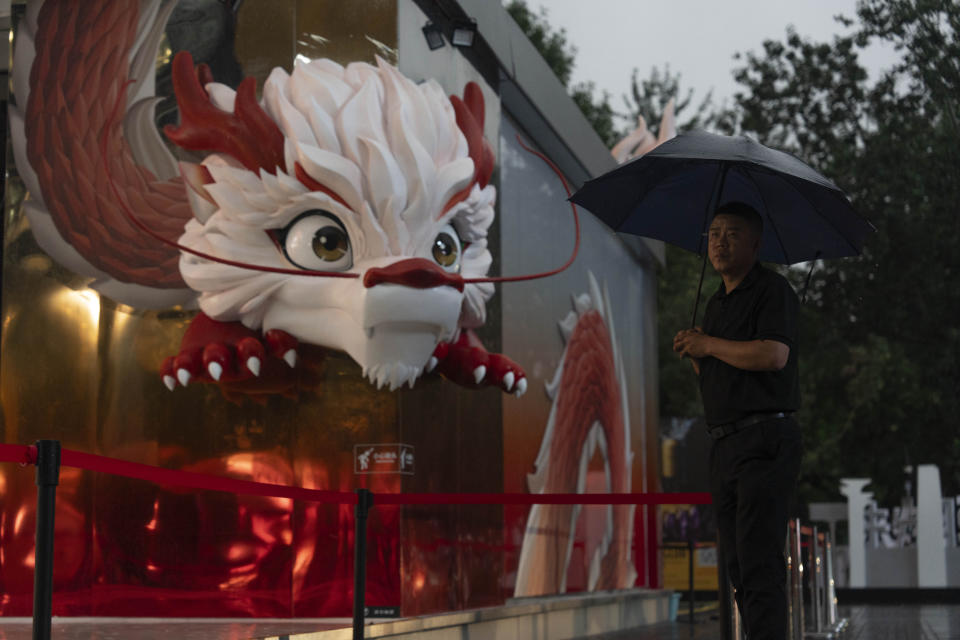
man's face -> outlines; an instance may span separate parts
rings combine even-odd
[[[742,218],[732,215],[720,214],[715,216],[709,228],[708,235],[708,255],[713,266],[720,275],[738,275],[749,270],[756,260],[760,240],[755,230]]]

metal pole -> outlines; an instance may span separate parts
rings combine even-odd
[[[822,532],[817,535],[816,553],[817,573],[818,607],[819,611],[818,616],[821,631],[828,625],[828,609],[825,560],[824,557],[826,542],[826,534]]]
[[[802,640],[804,631],[803,592],[802,584],[803,572],[801,540],[801,525],[799,519],[794,519],[791,524],[790,539],[790,551],[792,568],[791,573],[791,587],[792,597],[791,601],[792,613],[792,628],[794,640]]]
[[[743,640],[744,636],[744,633],[741,614],[734,595],[734,590],[731,590],[731,595],[730,595],[732,615],[731,622],[731,637],[735,640]]]
[[[834,628],[838,621],[837,601],[836,596],[832,557],[833,553],[832,542],[829,534],[826,534],[825,541],[826,580],[827,584],[827,620],[831,629]]]
[[[704,249],[703,245],[708,229],[708,224],[711,218],[712,214],[719,206],[729,166],[726,162],[722,162],[715,183],[715,187],[708,204],[708,208],[704,215],[701,232],[701,238],[697,248],[702,257],[701,271],[697,291],[691,322],[691,328],[696,327],[696,320],[707,258],[708,251]]]
[[[736,606],[733,597],[726,566],[725,554],[718,537],[717,553],[718,557],[718,592],[720,623],[721,640],[734,640],[733,631],[733,610]]]
[[[795,565],[792,553],[792,527],[788,527],[788,534],[784,551],[787,571],[785,589],[787,597],[788,631],[787,636],[788,640],[801,640],[797,635],[794,626],[794,612],[795,606],[794,601],[793,574],[795,570]]]
[[[695,547],[692,535],[688,540],[688,550],[689,556],[688,571],[690,590],[689,610],[690,624],[694,623],[695,582],[694,579],[694,553]]]
[[[373,493],[366,489],[361,488],[356,490],[357,500],[355,507],[354,576],[353,634],[353,640],[363,640],[364,636],[365,606],[366,541],[366,528],[368,513],[374,502]]]
[[[819,570],[817,552],[817,530],[815,526],[811,526],[812,531],[808,549],[808,554],[810,573],[809,579],[811,599],[811,606],[813,631],[818,632],[822,632],[822,626],[820,606],[819,580],[818,578]]]
[[[61,446],[59,441],[51,440],[37,440],[36,484],[38,488],[37,498],[34,579],[33,640],[49,640],[51,636],[52,599],[53,583],[53,561],[56,490],[59,480]]]

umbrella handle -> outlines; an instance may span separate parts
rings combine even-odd
[[[801,300],[801,304],[805,304],[805,301],[813,270],[815,265],[821,254],[821,251],[818,250],[814,258],[811,262],[810,267],[806,279]]]
[[[701,234],[701,239],[699,247],[702,258],[701,270],[700,275],[691,322],[691,328],[695,328],[700,296],[705,272],[706,260],[708,251],[703,248],[703,239],[706,235],[707,229],[707,225],[711,211],[715,211],[719,206],[720,200],[728,170],[730,165],[723,161],[720,166],[720,170],[715,183],[715,187],[708,203],[708,207],[704,214],[704,219]]]

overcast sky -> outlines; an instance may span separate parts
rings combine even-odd
[[[614,109],[623,110],[622,95],[628,92],[632,68],[639,67],[641,77],[648,77],[651,66],[669,63],[672,72],[681,73],[681,92],[693,88],[695,105],[713,88],[715,103],[731,97],[738,88],[732,76],[732,69],[741,64],[733,59],[734,52],[761,51],[765,39],[784,39],[788,25],[793,25],[801,36],[821,41],[831,41],[834,34],[849,32],[832,17],[839,13],[849,17],[855,17],[855,0],[656,0],[527,0],[528,6],[536,12],[542,7],[547,10],[549,23],[555,28],[565,28],[570,43],[578,49],[572,83],[592,79],[599,89],[610,92]],[[871,45],[860,59],[874,79],[879,70],[893,64],[897,57],[891,45]]]

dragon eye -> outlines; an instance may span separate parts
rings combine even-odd
[[[455,273],[460,271],[461,244],[458,235],[451,225],[448,224],[439,232],[432,245],[432,255],[435,261],[447,271]]]
[[[335,216],[318,210],[312,210],[301,215],[288,225],[284,233],[283,250],[289,261],[302,269],[343,271],[352,267],[352,252],[347,232]]]

